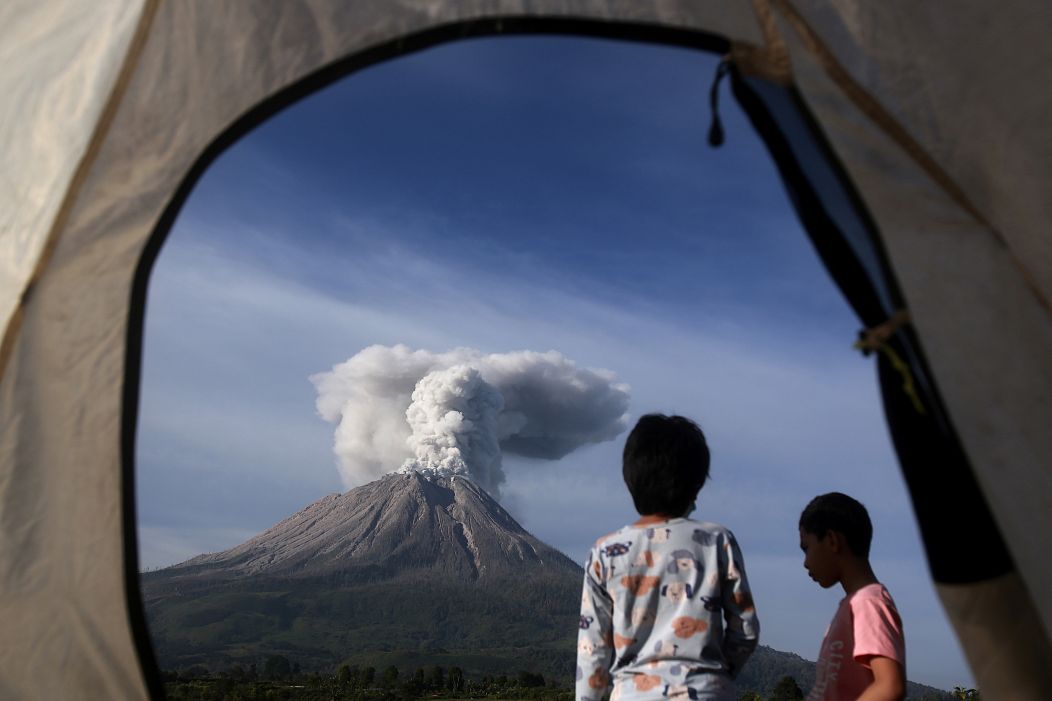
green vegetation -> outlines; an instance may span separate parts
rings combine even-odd
[[[145,604],[155,648],[163,668],[185,669],[200,664],[213,673],[239,665],[245,668],[277,654],[299,664],[305,672],[332,670],[344,663],[381,670],[391,666],[404,670],[427,667],[460,668],[473,679],[523,668],[567,684],[572,679],[580,592],[577,579],[497,580],[482,586],[457,584],[435,578],[400,578],[395,580],[338,587],[329,582],[284,580],[236,586],[226,582],[178,590],[152,591]]]
[[[788,677],[801,689],[808,690],[814,685],[815,664],[794,654],[783,652],[761,645],[752,655],[737,680],[738,690],[755,692],[760,696],[759,701],[769,701],[766,697],[771,696],[779,685]]]
[[[276,580],[247,583],[209,582],[151,587],[146,611],[162,668],[181,670],[168,675],[168,698],[175,700],[298,699],[352,699],[356,701],[394,701],[413,698],[468,698],[571,700],[580,587],[579,581],[498,579],[485,585],[464,585],[427,577],[402,577],[381,582],[347,582]],[[814,662],[760,645],[736,682],[742,699],[757,701],[797,698],[785,678],[806,692],[814,683]],[[959,688],[952,693],[908,682],[907,695],[913,701],[981,701],[976,691]],[[419,682],[417,670],[433,675],[442,669],[442,681]],[[518,670],[542,680],[543,686],[531,686]]]
[[[267,658],[261,672],[253,665],[246,669],[238,665],[222,672],[210,673],[202,667],[193,667],[179,672],[171,671],[164,674],[167,699],[171,701],[403,701],[425,698],[431,701],[449,701],[453,699],[485,699],[547,701],[573,701],[573,691],[540,674],[522,670],[516,673],[469,679],[459,667],[446,668],[439,666],[418,668],[404,674],[393,665],[379,671],[375,668],[343,664],[333,674],[303,673],[285,657],[276,655]]]
[[[739,701],[777,701],[805,698],[815,679],[815,664],[795,654],[779,651],[760,645],[735,681],[740,694]],[[961,698],[970,701],[982,701],[973,689],[965,693],[975,693],[975,696],[954,696],[953,693],[907,681],[907,701],[956,701]]]
[[[803,701],[805,695],[794,678],[790,676],[784,676],[776,685],[768,701]]]
[[[219,672],[210,672],[201,666],[163,673],[168,701],[413,701],[420,699],[443,701],[482,699],[497,701],[574,701],[573,687],[528,670],[471,678],[459,667],[427,666],[404,671],[392,665],[384,668],[342,664],[333,673],[302,672],[297,664],[280,655],[271,655],[259,668],[253,664],[247,668],[237,665]],[[741,690],[738,701],[802,701],[805,693],[793,676],[783,676],[765,693],[748,689]],[[907,694],[907,701],[982,701],[977,690],[956,687],[953,692],[933,690]]]

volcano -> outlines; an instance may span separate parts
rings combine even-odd
[[[200,556],[162,571],[168,581],[186,577],[228,580],[252,577],[301,578],[324,577],[353,581],[390,578],[403,574],[436,575],[465,583],[506,575],[520,576],[539,572],[580,576],[582,570],[566,556],[530,535],[491,496],[465,477],[428,478],[417,472],[391,474],[341,495],[335,494],[322,498],[245,543],[221,553]]]
[[[582,570],[567,557],[529,534],[485,491],[464,477],[433,478],[415,472],[391,474],[343,494],[326,496],[237,547],[142,575],[142,592],[154,646],[162,669],[182,669],[200,664],[216,672],[236,665],[260,667],[270,655],[282,655],[305,670],[331,671],[342,662],[381,670],[393,665],[405,673],[424,666],[461,667],[469,676],[512,674],[525,670],[569,683],[573,672]],[[791,674],[804,689],[814,682],[814,662],[761,646],[738,679],[738,689],[770,694],[780,678]],[[937,690],[908,683],[910,697],[949,698]]]
[[[569,679],[572,669],[582,569],[567,557],[529,534],[486,492],[465,477],[432,478],[414,472],[391,474],[343,494],[328,495],[239,546],[142,575],[143,601],[161,668],[172,669],[198,664],[214,669],[257,663],[269,655],[281,654],[305,669],[327,669],[344,662],[381,668],[392,664],[401,668],[438,664],[485,674],[513,673],[523,669]]]

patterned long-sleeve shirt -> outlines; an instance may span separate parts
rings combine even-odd
[[[758,643],[759,626],[740,551],[731,531],[717,524],[678,518],[647,526],[627,526],[596,541],[586,562],[578,641],[576,701],[598,701],[613,683],[611,701],[651,701],[661,698],[704,701],[734,700],[733,680]]]

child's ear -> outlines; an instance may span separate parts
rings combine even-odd
[[[827,543],[829,548],[832,552],[837,554],[841,552],[846,543],[843,534],[832,530],[828,530],[824,538]]]

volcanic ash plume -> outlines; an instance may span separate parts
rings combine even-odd
[[[337,425],[334,444],[344,482],[350,488],[395,470],[414,470],[442,476],[465,474],[496,497],[504,480],[502,453],[556,460],[585,444],[609,441],[625,429],[629,392],[609,371],[581,368],[558,352],[539,353],[528,351],[488,355],[466,347],[439,354],[400,346],[371,346],[327,372],[310,377],[318,392],[317,407],[321,417]]]
[[[497,435],[498,415],[505,405],[500,393],[482,379],[478,370],[464,364],[447,369],[431,372],[418,382],[405,415],[412,432],[407,441],[415,456],[404,463],[402,469],[430,472],[440,476],[470,475],[472,465],[476,475],[491,482],[501,474],[501,451]],[[488,490],[497,488],[500,484],[487,484],[479,479],[481,487]]]

